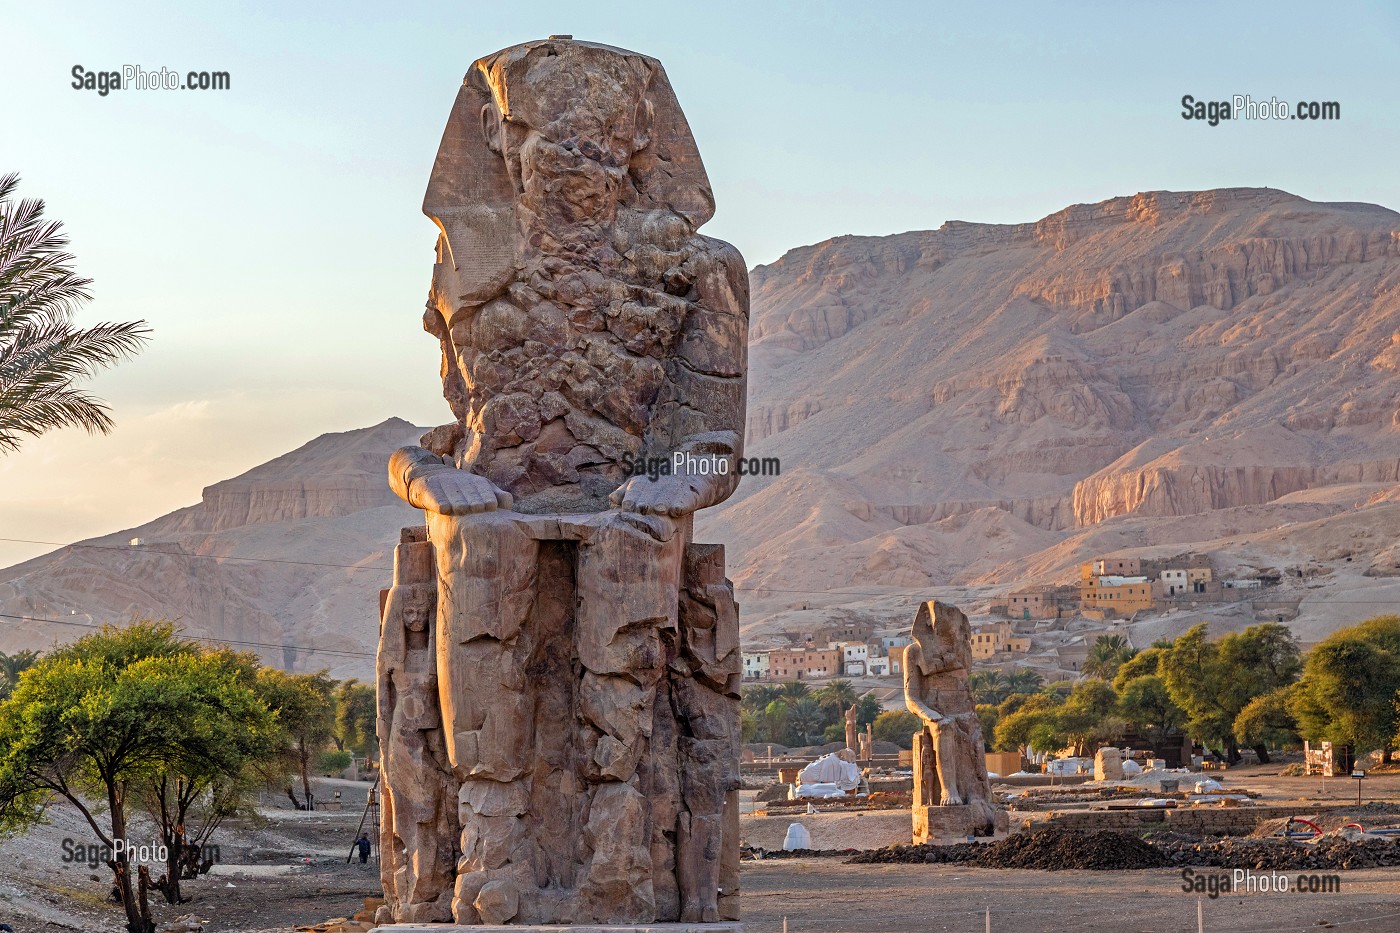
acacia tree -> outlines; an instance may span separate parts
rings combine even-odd
[[[334,683],[325,672],[295,674],[264,667],[258,671],[257,690],[275,716],[280,732],[282,770],[284,774],[300,774],[304,800],[298,800],[290,782],[286,787],[286,794],[298,810],[314,810],[314,798],[310,784],[310,773],[317,758],[332,742],[335,730]]]
[[[75,383],[92,377],[96,372],[136,353],[150,333],[144,322],[104,323],[82,330],[72,324],[76,309],[90,298],[90,280],[78,276],[72,269],[73,256],[64,249],[68,242],[60,223],[43,219],[44,202],[34,199],[14,200],[19,176],[11,174],[0,177],[0,453],[18,449],[22,438],[66,426],[79,426],[92,433],[108,433],[112,426],[109,410],[99,399],[75,387]]]
[[[246,677],[230,675],[229,658],[177,640],[169,623],[144,622],[122,629],[109,627],[40,658],[0,708],[0,830],[19,830],[43,819],[43,808],[57,795],[76,807],[109,854],[107,863],[126,914],[128,933],[153,933],[147,891],[153,885],[146,865],[139,865],[134,878],[127,845],[130,795],[164,775],[213,767],[202,756],[216,753],[221,744],[242,745],[248,720],[257,721],[258,701]],[[94,800],[106,807],[106,821],[101,821]]]
[[[1355,746],[1358,752],[1380,749],[1383,761],[1389,762],[1400,725],[1400,621],[1400,615],[1381,616],[1334,633],[1311,650],[1298,689],[1289,695],[1286,706],[1296,719],[1303,736],[1311,740],[1325,739]]]
[[[166,873],[156,884],[169,904],[184,903],[180,881],[193,880],[209,870],[213,861],[203,854],[210,837],[227,817],[244,809],[248,795],[258,783],[256,773],[278,755],[277,730],[270,710],[256,692],[258,661],[251,655],[222,650],[207,651],[191,659],[189,672],[208,685],[226,685],[217,706],[207,704],[192,721],[177,753],[141,787],[144,807],[158,827],[166,850]]]
[[[338,750],[350,752],[364,756],[373,756],[377,748],[377,705],[375,688],[352,678],[336,684],[333,695],[335,710],[335,733],[333,738]]]
[[[1289,685],[1296,679],[1302,666],[1297,643],[1288,627],[1272,623],[1252,626],[1242,632],[1229,634],[1215,642],[1209,641],[1206,623],[1194,626],[1162,652],[1158,666],[1172,700],[1188,714],[1187,728],[1192,736],[1223,751],[1230,764],[1240,761],[1239,740],[1235,728],[1236,718],[1254,698]],[[1266,744],[1258,743],[1253,746],[1261,762],[1269,761]]]

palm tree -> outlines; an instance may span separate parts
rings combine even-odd
[[[1105,680],[1111,680],[1119,667],[1137,653],[1130,647],[1126,637],[1119,634],[1099,636],[1090,648],[1081,672],[1090,677],[1095,677]]]
[[[78,307],[89,298],[89,279],[79,277],[70,266],[74,256],[63,250],[68,241],[61,231],[61,222],[43,220],[44,202],[34,199],[12,200],[19,181],[17,174],[0,176],[0,451],[17,451],[22,438],[66,426],[79,426],[91,433],[108,433],[113,426],[108,407],[99,399],[74,387],[74,382],[91,378],[97,371],[135,354],[150,333],[144,322],[105,323],[81,330],[71,323]]]
[[[811,697],[803,697],[798,699],[791,705],[789,715],[789,723],[803,744],[812,744],[813,737],[824,724],[825,717],[820,704]]]
[[[1043,684],[1043,678],[1041,674],[1031,668],[1017,668],[1009,673],[1006,679],[1008,694],[1033,694],[1039,691]]]
[[[977,704],[998,704],[1003,701],[1010,692],[1003,672],[999,670],[979,670],[971,673],[969,677],[969,687]]]
[[[775,685],[756,684],[742,687],[742,706],[761,712],[774,700],[780,696],[780,689]]]
[[[33,665],[38,657],[38,653],[30,650],[23,650],[11,656],[0,651],[0,700],[8,697],[18,683],[19,677],[22,672]]]
[[[802,682],[795,680],[784,682],[779,689],[781,697],[790,700],[798,700],[809,696],[811,692],[810,686]]]
[[[836,707],[838,712],[854,705],[857,699],[856,689],[850,680],[842,679],[836,679],[831,681],[815,693],[815,698],[824,707]]]

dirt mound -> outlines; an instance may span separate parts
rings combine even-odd
[[[973,862],[980,867],[1047,869],[1138,869],[1159,867],[1166,864],[1164,856],[1135,835],[1106,831],[1083,832],[1058,828],[1049,828],[1035,832],[1016,834],[988,846]]]
[[[1086,832],[1059,828],[1047,828],[1033,832],[1015,834],[992,844],[964,843],[947,846],[929,845],[891,847],[859,854],[850,859],[849,863],[966,863],[980,867],[1054,870],[1067,869],[1111,869],[1118,870],[1162,867],[1168,863],[1163,855],[1134,835],[1107,831]]]
[[[1341,870],[1400,867],[1400,841],[1375,840],[1353,841],[1338,837],[1324,838],[1315,843],[1288,843],[1264,839],[1236,838],[1190,842],[1172,834],[1163,834],[1164,838],[1148,837],[1151,848],[1166,860],[1162,864],[1173,866],[1203,866],[1229,869],[1274,870]]]

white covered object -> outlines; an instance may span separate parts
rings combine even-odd
[[[845,792],[835,783],[822,782],[808,784],[794,785],[791,789],[789,799],[800,799],[809,798],[824,799],[824,798],[845,796]]]
[[[1142,767],[1135,761],[1129,759],[1122,762],[1122,772],[1125,777],[1134,777],[1142,773]]]
[[[800,849],[812,849],[811,835],[802,823],[792,823],[788,828],[783,846],[783,850],[790,851]]]
[[[817,759],[802,769],[798,776],[798,784],[803,786],[811,784],[834,784],[843,791],[860,787],[861,775],[859,767],[854,763],[843,760],[835,753],[830,753]]]
[[[1092,767],[1092,759],[1071,757],[1070,758],[1056,759],[1046,762],[1047,774],[1061,776],[1079,774]]]
[[[1195,792],[1198,794],[1203,794],[1222,789],[1222,784],[1216,780],[1208,778],[1195,783]]]

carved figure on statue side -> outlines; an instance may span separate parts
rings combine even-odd
[[[394,879],[388,890],[395,900],[393,910],[405,919],[417,922],[443,922],[451,920],[450,888],[457,856],[456,791],[447,758],[438,697],[435,634],[437,591],[432,550],[422,529],[409,529],[395,551],[395,580],[385,602],[377,661],[378,733],[381,739],[381,761],[384,771],[415,774],[417,778],[381,788],[381,871]]]
[[[853,705],[846,710],[844,715],[845,723],[845,737],[846,747],[854,752],[859,749],[859,743],[857,737],[858,733],[857,716],[857,708]]]

